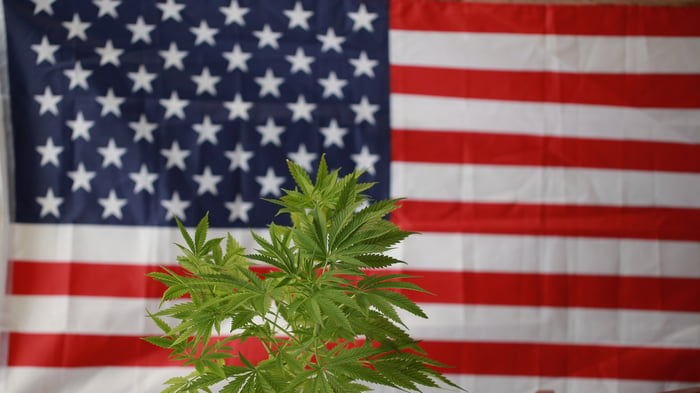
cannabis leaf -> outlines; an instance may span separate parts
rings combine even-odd
[[[403,293],[407,291],[427,292],[410,281],[412,276],[379,270],[404,262],[385,253],[409,235],[385,218],[401,204],[399,199],[372,201],[364,193],[374,184],[360,182],[361,170],[340,177],[338,170],[329,171],[323,157],[314,181],[304,169],[291,162],[287,163],[297,188],[284,191],[284,196],[269,201],[280,206],[279,214],[290,214],[292,226],[270,225],[267,237],[252,233],[259,248],[249,255],[229,234],[226,239],[207,239],[208,215],[204,216],[191,236],[181,222],[176,220],[185,244],[178,245],[183,254],[176,259],[185,272],[181,273],[165,268],[147,275],[166,285],[159,312],[147,314],[164,333],[160,336],[143,338],[151,344],[171,350],[170,358],[195,367],[188,376],[168,379],[163,392],[209,392],[212,385],[222,386],[221,393],[271,392],[308,393],[325,392],[350,393],[370,391],[369,384],[384,385],[408,391],[419,391],[421,386],[459,388],[436,370],[446,366],[429,358],[415,340],[411,338],[399,311],[427,318],[422,309]],[[257,362],[248,359],[246,340],[264,348],[267,357]],[[255,261],[274,268],[266,273],[257,273],[249,269]]]

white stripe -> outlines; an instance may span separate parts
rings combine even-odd
[[[158,311],[159,299],[125,298],[70,296],[23,296],[13,295],[8,297],[9,310],[10,330],[27,333],[61,333],[140,336],[153,335],[159,335],[163,332],[147,317],[147,310],[154,312]]]
[[[588,73],[636,73],[659,74],[678,73],[687,74],[700,73],[700,39],[696,37],[596,36],[517,34],[489,33],[435,32],[390,30],[390,63],[400,65],[470,69],[540,71]]]
[[[7,367],[7,379],[0,381],[0,392],[7,393],[133,393],[160,392],[165,386],[163,382],[175,376],[185,376],[191,371],[186,368],[174,367],[111,367],[67,368],[17,367]]]
[[[397,162],[392,165],[391,195],[400,195],[410,200],[509,203],[596,205],[640,207],[663,207],[700,208],[700,174],[623,170],[528,166],[438,164]]]
[[[11,242],[10,259],[55,262],[77,262],[131,264],[175,264],[176,256],[180,254],[180,250],[174,243],[185,244],[178,229],[165,227],[140,227],[72,224],[58,224],[54,225],[13,223],[11,229]],[[225,237],[227,230],[244,247],[251,251],[257,247],[248,229],[232,229],[210,228],[208,238]],[[261,235],[265,235],[267,231],[257,231]],[[190,229],[189,232],[192,237],[195,230]]]
[[[516,342],[563,344],[629,346],[639,347],[700,348],[700,313],[623,310],[614,310],[579,308],[507,306],[480,306],[468,305],[420,304],[430,319],[422,319],[401,313],[403,318],[410,330],[411,335],[417,339],[445,341]]]
[[[489,272],[555,273],[661,277],[700,278],[700,242],[666,241],[648,241],[632,239],[608,239],[544,236],[492,235],[443,233],[424,233],[411,236],[402,243],[391,254],[407,262],[406,269],[437,271],[466,271]]]
[[[403,313],[404,320],[414,338],[425,340],[446,341],[537,342],[567,344],[610,345],[644,347],[700,348],[697,338],[700,334],[700,313],[668,312],[546,307],[525,307],[422,304],[421,306],[429,317],[427,320]],[[56,334],[60,333],[121,335],[134,336],[161,335],[161,331],[144,315],[147,308],[153,312],[157,310],[157,302],[143,299],[73,297],[63,296],[11,296],[9,300],[11,327],[12,331]]]
[[[411,236],[390,253],[408,262],[408,268],[419,270],[454,271],[486,271],[628,275],[656,277],[700,277],[700,264],[697,259],[700,254],[700,243],[675,241],[648,241],[628,239],[604,239],[548,236],[526,236],[438,233],[425,233]],[[98,263],[151,264],[174,264],[177,248],[171,244],[179,240],[177,230],[158,228],[157,232],[167,232],[170,240],[153,244],[151,248],[139,246],[153,234],[154,228],[128,228],[108,226],[12,224],[15,247],[11,250],[11,257],[16,260],[56,262],[69,261]],[[50,246],[56,244],[55,236],[62,236],[65,231],[90,238],[80,247],[75,249],[76,257],[72,258],[70,253],[61,250],[54,259]],[[114,247],[128,243],[131,247]]]
[[[605,379],[537,377],[472,375],[445,375],[470,393],[534,393],[541,390],[543,391],[550,390],[556,393],[657,393],[684,388],[697,387],[698,383],[665,382]],[[422,388],[422,393],[445,393],[453,390],[445,390],[434,388]],[[376,393],[398,393],[397,390],[380,387],[372,391]]]
[[[190,371],[186,368],[172,367],[106,367],[72,368],[11,367],[7,371],[7,378],[0,381],[0,393],[131,393],[158,392],[162,390],[164,381],[175,376],[184,376]],[[526,377],[471,375],[448,375],[450,379],[471,393],[532,393],[542,389],[553,390],[558,393],[653,393],[697,386],[689,383],[577,378]],[[379,387],[372,391],[376,393],[400,393],[395,389]],[[431,388],[422,388],[423,393],[444,393],[447,391]]]
[[[463,99],[401,94],[391,94],[391,125],[393,129],[479,132],[505,134],[515,134],[629,140],[643,140],[688,143],[700,143],[700,109],[642,109],[588,105]]]

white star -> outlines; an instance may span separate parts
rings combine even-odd
[[[256,129],[262,136],[261,138],[260,145],[263,146],[267,144],[267,143],[271,143],[277,146],[281,146],[280,136],[286,129],[282,126],[277,126],[274,121],[275,120],[270,116],[264,126],[257,126]]]
[[[59,49],[59,45],[51,45],[48,40],[47,36],[43,36],[42,40],[40,44],[35,44],[31,45],[31,49],[36,52],[37,56],[36,65],[40,64],[42,61],[46,61],[51,64],[55,64],[55,52]]]
[[[362,121],[366,121],[371,124],[375,124],[374,113],[379,110],[379,105],[370,104],[366,96],[362,96],[361,101],[357,104],[352,104],[351,107],[352,111],[355,112],[355,123],[358,124],[362,122]]]
[[[206,21],[201,21],[199,27],[189,29],[196,36],[195,41],[195,45],[198,45],[202,43],[206,43],[214,47],[216,42],[214,36],[218,33],[218,29],[212,28],[209,27]]]
[[[83,113],[79,111],[76,116],[76,120],[69,120],[66,122],[69,128],[71,128],[73,132],[72,133],[71,140],[76,140],[81,137],[88,142],[90,139],[89,129],[94,125],[94,121],[88,121],[84,118]]]
[[[305,144],[300,144],[298,151],[293,153],[291,151],[289,154],[289,158],[308,172],[312,172],[313,170],[312,162],[318,157],[318,154],[308,152]]]
[[[193,175],[194,181],[198,183],[198,189],[197,194],[202,195],[208,192],[215,196],[218,195],[217,184],[222,180],[222,176],[213,174],[210,167],[207,165],[201,175]]]
[[[343,95],[342,89],[348,82],[342,79],[338,79],[336,74],[333,70],[329,74],[328,78],[321,78],[317,81],[323,86],[323,98],[327,98],[331,96],[335,96],[342,99]]]
[[[41,156],[40,167],[50,163],[58,167],[59,165],[58,155],[65,149],[63,147],[54,145],[53,141],[50,136],[44,146],[37,146],[36,149]]]
[[[87,36],[85,30],[90,27],[91,24],[87,22],[82,22],[78,14],[76,12],[70,22],[62,22],[62,24],[68,31],[68,35],[66,39],[68,40],[74,37],[76,37],[82,40],[87,40]]]
[[[161,105],[165,107],[165,111],[164,118],[166,119],[170,117],[176,116],[181,119],[185,118],[184,108],[188,105],[189,101],[180,99],[176,91],[173,91],[169,99],[160,99],[159,102]]]
[[[55,115],[59,114],[57,105],[62,99],[62,95],[53,95],[51,88],[47,86],[44,91],[43,95],[35,95],[34,98],[40,105],[39,115],[49,112]]]
[[[237,0],[231,0],[229,7],[220,7],[219,9],[226,17],[225,24],[227,25],[233,23],[237,24],[240,26],[245,26],[244,16],[249,12],[249,8],[239,7]]]
[[[248,212],[253,207],[253,203],[243,201],[241,194],[236,194],[235,200],[232,202],[225,202],[225,207],[230,211],[229,220],[230,222],[234,222],[235,220],[239,219],[244,223],[249,221]]]
[[[300,27],[305,30],[309,30],[308,20],[314,13],[311,11],[304,10],[300,1],[297,1],[293,9],[291,10],[283,10],[284,14],[290,19],[288,28],[291,29],[295,27]]]
[[[178,142],[174,141],[171,145],[170,149],[161,149],[160,151],[163,156],[167,159],[166,165],[166,169],[169,169],[174,166],[180,169],[184,170],[186,169],[185,158],[189,156],[190,152],[187,150],[181,150]]]
[[[378,16],[378,14],[368,12],[364,3],[361,3],[357,12],[349,12],[348,15],[353,21],[353,31],[357,31],[363,28],[370,32],[373,32],[373,28],[372,23]]]
[[[113,0],[93,0],[93,3],[99,8],[98,13],[98,18],[103,16],[108,15],[116,19],[118,18],[118,14],[116,8],[120,5],[121,1]]]
[[[321,51],[326,52],[330,50],[333,50],[339,53],[342,53],[342,49],[341,44],[347,40],[343,37],[337,36],[336,35],[333,28],[329,28],[325,35],[317,35],[317,38],[322,42],[322,46]]]
[[[346,128],[340,128],[336,119],[331,119],[329,126],[320,128],[320,132],[324,135],[324,147],[329,147],[335,144],[340,148],[343,148],[344,146],[343,138],[348,132]]]
[[[262,30],[252,32],[259,40],[258,44],[258,48],[262,48],[267,45],[275,49],[279,48],[278,40],[283,34],[272,31],[269,24],[265,24]]]
[[[317,104],[307,103],[303,95],[299,94],[296,102],[287,104],[288,109],[292,110],[292,121],[297,121],[302,119],[311,122],[312,120],[312,116],[311,112],[316,109]]]
[[[132,89],[132,93],[142,89],[146,92],[152,92],[152,81],[157,77],[157,73],[150,73],[146,71],[145,65],[141,64],[137,72],[131,72],[127,73],[129,79],[131,79],[133,83]]]
[[[95,98],[101,106],[102,104],[101,115],[103,117],[111,113],[118,117],[121,116],[121,111],[119,107],[125,100],[125,98],[115,96],[112,88],[109,88],[105,96],[99,96]]]
[[[281,176],[276,176],[273,168],[269,167],[267,171],[265,176],[256,176],[256,182],[261,185],[260,195],[263,196],[271,194],[274,196],[280,196],[281,192],[280,187],[285,182],[285,178]]]
[[[103,156],[103,160],[102,167],[108,167],[109,165],[113,165],[118,168],[121,168],[122,166],[121,156],[125,154],[127,149],[118,147],[115,142],[114,139],[110,139],[108,143],[107,147],[101,147],[97,149],[99,153]]]
[[[34,13],[35,15],[42,11],[46,12],[49,15],[53,15],[53,11],[52,4],[57,0],[30,0],[35,4]]]
[[[135,131],[134,142],[144,139],[148,142],[154,142],[153,132],[158,126],[154,123],[149,123],[146,118],[145,114],[141,114],[138,122],[128,122],[129,126]]]
[[[88,192],[91,192],[91,186],[90,182],[95,176],[96,172],[92,172],[86,171],[84,164],[80,163],[76,171],[68,171],[67,176],[71,178],[73,182],[71,189],[74,192],[83,189]]]
[[[225,151],[224,154],[230,161],[229,170],[233,171],[238,168],[244,171],[249,171],[248,161],[253,157],[254,153],[244,150],[241,143],[239,141],[236,145],[235,150]]]
[[[228,120],[234,120],[239,117],[244,120],[249,120],[248,110],[252,107],[253,104],[249,102],[243,101],[240,93],[237,93],[234,99],[235,100],[224,102],[225,107],[229,112]]]
[[[151,31],[155,29],[155,25],[146,24],[142,16],[138,16],[136,23],[132,24],[127,24],[126,27],[132,34],[131,43],[135,43],[139,41],[142,41],[148,44],[151,43],[151,39],[150,35]]]
[[[243,71],[248,71],[247,61],[252,55],[247,52],[242,52],[239,44],[235,44],[231,52],[223,52],[222,54],[228,63],[227,71],[232,71],[236,69],[239,69]]]
[[[374,175],[376,173],[374,164],[379,160],[379,155],[375,154],[370,154],[368,147],[366,145],[361,148],[360,154],[351,154],[351,159],[355,162],[357,170],[366,170],[370,175]]]
[[[349,59],[349,61],[354,68],[355,68],[353,76],[357,77],[362,75],[366,75],[372,78],[375,76],[373,69],[378,63],[378,61],[369,59],[365,51],[362,51],[357,59]]]
[[[175,42],[171,42],[168,51],[158,51],[159,55],[163,58],[164,62],[163,68],[166,69],[173,67],[180,70],[184,70],[183,58],[187,56],[188,51],[179,51],[177,46]]]
[[[300,71],[307,74],[311,74],[311,64],[315,59],[311,56],[306,56],[302,48],[298,47],[294,56],[290,55],[285,56],[286,60],[290,62],[291,66],[290,73],[295,73]]]
[[[259,97],[263,97],[268,94],[269,94],[275,97],[280,97],[279,85],[284,82],[284,78],[280,77],[276,78],[271,68],[267,68],[264,77],[254,77],[255,81],[260,87]]]
[[[180,13],[185,7],[185,5],[176,3],[174,0],[166,0],[166,3],[157,3],[156,6],[162,11],[161,22],[171,18],[176,21],[182,21],[182,17],[181,17]]]
[[[123,50],[114,48],[111,40],[107,40],[104,47],[99,47],[94,50],[100,55],[100,65],[104,65],[110,63],[116,66],[120,66],[119,56],[125,51]]]
[[[158,175],[155,173],[149,173],[146,164],[142,164],[139,172],[134,172],[129,174],[129,178],[135,182],[134,191],[135,194],[143,190],[152,195],[155,191],[153,183],[158,179]]]
[[[86,70],[83,69],[80,62],[76,62],[73,69],[65,70],[64,73],[70,80],[68,89],[72,90],[76,87],[80,87],[86,90],[89,88],[87,79],[92,73],[92,71]]]
[[[205,92],[213,95],[217,95],[216,85],[221,79],[221,77],[211,75],[208,67],[204,67],[202,73],[199,75],[192,76],[192,80],[197,84],[196,94],[199,95]]]
[[[185,210],[192,204],[188,201],[184,201],[180,199],[179,193],[176,190],[172,195],[171,199],[167,200],[162,200],[161,205],[166,209],[166,213],[165,218],[167,220],[176,217],[181,220],[186,220]]]
[[[53,190],[49,188],[45,196],[43,197],[37,197],[36,200],[41,206],[41,210],[40,215],[42,218],[47,215],[53,215],[57,218],[61,217],[60,216],[59,207],[63,202],[64,198],[56,197],[53,192]]]
[[[101,216],[102,219],[106,219],[110,216],[114,216],[118,219],[122,219],[122,212],[121,210],[127,202],[126,199],[118,199],[115,190],[110,190],[109,194],[107,198],[99,198],[98,202],[103,208],[103,212]]]
[[[210,142],[211,144],[216,145],[217,143],[216,133],[222,129],[221,125],[212,124],[210,117],[207,115],[205,115],[202,123],[193,125],[193,129],[199,134],[197,141],[198,145],[206,141]]]

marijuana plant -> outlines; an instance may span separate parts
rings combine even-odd
[[[164,332],[162,336],[144,338],[150,343],[172,350],[171,358],[195,366],[190,376],[169,379],[163,392],[208,392],[215,383],[222,393],[257,392],[319,392],[352,393],[371,390],[365,383],[389,386],[409,391],[419,391],[419,386],[456,386],[433,368],[445,366],[429,358],[407,332],[398,309],[427,319],[425,313],[400,291],[424,291],[407,280],[411,276],[374,270],[404,262],[383,253],[410,234],[387,220],[385,216],[398,207],[396,198],[370,203],[364,192],[374,184],[359,182],[360,171],[340,178],[337,170],[330,172],[322,158],[314,183],[302,168],[290,161],[288,167],[298,187],[272,202],[282,206],[278,212],[291,215],[292,226],[269,225],[269,238],[252,233],[260,249],[249,255],[229,234],[227,239],[206,239],[208,220],[206,215],[198,225],[193,237],[178,223],[186,244],[180,245],[183,255],[177,258],[184,274],[167,269],[148,275],[168,286],[160,303],[185,297],[166,308],[149,315]],[[240,346],[247,339],[264,346],[265,358],[255,363]],[[251,271],[252,260],[273,267],[267,274]]]

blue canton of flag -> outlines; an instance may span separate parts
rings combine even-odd
[[[289,158],[311,172],[324,152],[331,167],[367,169],[365,180],[380,182],[372,191],[375,198],[388,198],[390,157],[387,41],[388,2],[277,0],[131,1],[5,0],[12,98],[16,177],[16,222],[146,225],[171,225],[175,215],[191,226],[209,210],[212,227],[262,227],[271,220],[276,207],[259,199],[281,196],[280,188],[293,187],[284,161]]]

